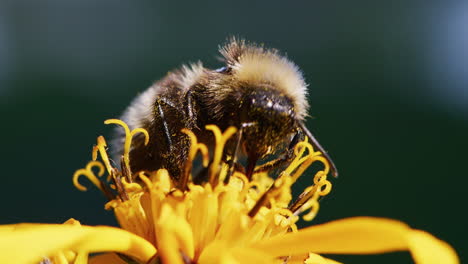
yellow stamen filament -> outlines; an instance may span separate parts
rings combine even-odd
[[[314,185],[307,187],[304,191],[299,197],[299,199],[290,209],[297,214],[301,214],[309,209],[309,213],[303,216],[303,220],[310,221],[315,217],[317,213],[319,208],[319,204],[318,199],[321,197],[326,195],[330,193],[332,187],[331,183],[327,180],[326,176],[323,171],[318,171],[314,178]]]
[[[314,178],[314,184],[312,187],[306,188],[304,198],[305,202],[299,210],[299,213],[303,213],[308,209],[310,209],[308,214],[303,215],[303,219],[307,221],[311,221],[316,215],[319,209],[319,204],[318,199],[323,196],[327,195],[331,190],[331,183],[326,179],[326,175],[321,171],[316,174]]]
[[[313,152],[313,147],[309,144],[304,142],[300,142],[295,150],[296,152],[297,148],[299,148],[303,146],[305,147],[303,148],[308,150],[308,154],[300,159],[297,163],[297,168],[295,172],[292,177],[294,183],[297,180],[313,162],[318,161],[320,161],[324,166],[324,170],[323,168],[324,175],[327,175],[330,169],[330,167],[328,162],[323,156],[322,157],[320,152]],[[299,156],[299,153],[295,154]]]
[[[297,143],[294,149],[294,152],[295,156],[293,160],[289,165],[283,172],[282,174],[291,175],[292,172],[298,167],[302,164],[303,161],[307,159],[307,156],[303,158],[303,154],[307,148],[309,155],[311,154],[309,153],[313,153],[313,148],[308,142],[307,144],[307,139],[306,137],[306,141]]]
[[[196,135],[191,131],[185,128],[180,131],[189,136],[190,142],[190,147],[187,160],[184,169],[183,175],[179,181],[178,186],[181,189],[185,189],[187,185],[191,173],[193,160],[194,160],[197,153],[200,152],[202,156],[202,161],[203,167],[207,167],[209,163],[209,158],[208,149],[206,145],[202,143],[198,143]]]
[[[215,137],[215,147],[214,154],[212,163],[210,167],[209,182],[213,185],[211,186],[216,186],[218,181],[221,180],[216,178],[216,175],[218,175],[220,170],[219,166],[222,159],[223,152],[225,144],[229,138],[237,132],[237,129],[234,127],[228,127],[223,134],[221,131],[216,125],[207,125],[205,129],[212,131]]]
[[[129,156],[132,140],[134,136],[138,133],[140,133],[144,134],[145,138],[144,144],[147,145],[149,142],[149,136],[148,132],[144,129],[143,128],[139,128],[133,129],[131,132],[127,124],[121,120],[117,119],[109,119],[104,121],[105,124],[115,124],[119,125],[124,129],[125,133],[125,137],[124,150],[123,157],[126,168],[130,169],[130,160]]]
[[[180,130],[187,135],[188,135],[190,139],[191,145],[189,152],[188,158],[189,162],[194,160],[196,155],[199,151],[202,155],[203,161],[202,159],[203,165],[204,167],[208,166],[209,161],[209,157],[208,150],[206,145],[202,143],[198,143],[197,137],[196,136],[193,132],[189,130],[184,128],[184,129]]]
[[[265,206],[273,201],[282,202],[277,205],[287,206],[291,198],[290,189],[292,185],[304,172],[313,162],[318,161],[324,164],[324,170],[317,173],[314,179],[321,179],[319,180],[314,180],[314,184],[310,187],[311,191],[306,190],[300,197],[301,197],[293,206],[291,210],[297,213],[299,208],[303,212],[310,208],[312,211],[303,218],[311,221],[318,211],[318,198],[329,193],[331,189],[331,183],[326,180],[326,174],[329,170],[329,165],[327,160],[321,156],[321,152],[314,152],[313,147],[306,141],[297,143],[294,150],[295,157],[291,163],[281,174],[271,187],[267,190],[264,193],[249,213],[250,216],[255,216],[262,206]],[[307,149],[307,153],[305,156],[304,154]],[[324,189],[322,192],[322,186]]]
[[[127,193],[139,192],[142,191],[142,186],[140,184],[132,182],[131,183],[127,182],[127,179],[123,178],[122,179],[122,184],[124,188]]]
[[[151,180],[142,172],[140,172],[139,175],[140,178],[146,186],[147,188],[151,190],[153,186],[153,184]]]
[[[105,169],[101,162],[97,161],[90,161],[84,169],[80,169],[75,172],[73,176],[73,183],[75,187],[81,191],[85,191],[88,189],[87,188],[79,183],[78,179],[80,176],[84,176],[88,178],[91,182],[103,192],[104,192],[103,187],[102,189],[101,183],[97,176],[94,173],[92,169],[93,167],[97,167],[99,169],[98,174],[99,178],[100,177],[104,174]]]

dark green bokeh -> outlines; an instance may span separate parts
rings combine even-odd
[[[307,124],[333,157],[340,171],[340,178],[334,181],[332,194],[323,200],[319,214],[314,223],[358,215],[380,216],[403,220],[415,228],[426,230],[453,245],[463,260],[467,257],[465,199],[462,193],[468,182],[465,168],[468,127],[468,108],[466,80],[444,74],[454,65],[468,62],[461,57],[453,62],[443,53],[448,32],[452,32],[447,18],[453,17],[451,13],[464,8],[467,16],[468,5],[453,1],[438,4],[427,1],[407,2],[342,1],[329,4],[315,2],[287,4],[283,1],[262,1],[254,3],[239,1],[222,3],[218,1],[185,3],[148,1],[48,1],[0,1],[0,81],[0,104],[2,149],[1,153],[2,181],[0,223],[33,222],[59,223],[73,217],[85,224],[115,224],[112,214],[103,210],[104,197],[94,189],[82,194],[71,185],[71,175],[91,158],[90,151],[98,135],[109,135],[111,130],[102,123],[104,119],[118,117],[133,97],[180,63],[201,60],[209,67],[218,67],[216,49],[229,35],[238,35],[282,50],[301,67],[310,88],[311,118]],[[413,263],[406,252],[377,256],[332,256],[347,263]],[[466,54],[466,48],[456,51]],[[307,184],[308,179],[302,179],[301,184]]]

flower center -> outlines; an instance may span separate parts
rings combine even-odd
[[[229,242],[230,247],[252,243],[264,238],[297,231],[296,223],[302,213],[304,219],[310,221],[315,217],[319,208],[319,198],[331,192],[331,183],[326,179],[330,168],[327,160],[306,141],[298,143],[294,150],[295,157],[286,169],[274,178],[265,173],[255,173],[251,180],[239,171],[235,171],[230,178],[226,178],[229,173],[229,166],[221,160],[225,144],[230,137],[236,133],[236,129],[232,127],[223,132],[215,125],[210,125],[205,128],[213,132],[216,144],[210,161],[206,145],[198,142],[196,136],[187,129],[182,130],[190,139],[191,145],[182,177],[174,181],[166,170],[131,172],[129,156],[132,138],[136,133],[144,133],[147,143],[149,138],[148,133],[142,128],[131,131],[125,123],[119,120],[111,119],[104,123],[121,125],[127,134],[120,169],[112,166],[107,154],[105,138],[98,137],[97,144],[93,149],[93,160],[83,169],[78,170],[73,177],[75,186],[80,190],[87,189],[77,181],[80,176],[85,176],[104,193],[109,200],[105,208],[114,212],[121,227],[150,241],[158,249],[157,256],[164,263],[181,263],[182,258],[196,262],[206,248],[211,246]],[[292,200],[291,187],[313,162],[323,163],[323,169],[317,172],[313,178],[313,183],[302,192],[298,199]],[[208,181],[202,185],[195,184],[192,180],[192,163],[199,152],[202,156],[203,166],[208,169]],[[97,167],[97,175],[93,172]],[[106,171],[108,177],[103,177]]]

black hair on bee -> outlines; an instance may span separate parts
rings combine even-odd
[[[331,165],[331,173],[337,177],[337,169],[327,154],[303,123],[308,111],[307,86],[298,67],[275,49],[270,49],[233,38],[219,50],[225,65],[218,70],[205,69],[200,62],[183,67],[168,74],[134,99],[122,116],[122,120],[126,122],[131,129],[139,127],[145,128],[150,134],[149,144],[145,146],[143,137],[136,137],[130,152],[130,166],[132,171],[151,170],[166,168],[174,179],[178,179],[182,173],[190,145],[188,137],[181,132],[181,128],[188,128],[196,134],[199,141],[212,147],[214,143],[212,133],[205,130],[205,125],[216,124],[222,131],[232,125],[238,128],[237,136],[228,141],[225,150],[225,156],[236,156],[242,153],[247,156],[246,175],[250,178],[258,161],[286,146],[286,152],[290,151],[303,135],[307,136],[314,147],[321,151]],[[124,135],[120,133],[116,138],[114,147],[122,146]],[[287,159],[278,159],[278,164]],[[122,154],[121,148],[117,153]]]

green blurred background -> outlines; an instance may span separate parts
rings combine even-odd
[[[466,197],[463,193],[468,183],[466,174],[468,121],[468,1],[460,1],[258,1],[194,1],[190,3],[175,1],[141,1],[89,0],[71,1],[49,0],[0,0],[0,104],[2,149],[0,159],[1,170],[0,223],[33,222],[60,223],[73,216],[84,224],[115,224],[112,214],[103,210],[104,198],[95,188],[83,194],[72,186],[71,177],[75,169],[82,168],[91,157],[90,151],[98,135],[110,135],[111,128],[104,125],[102,120],[118,117],[133,97],[167,72],[183,63],[202,60],[207,67],[219,67],[217,48],[229,35],[236,35],[280,49],[302,68],[310,89],[311,118],[307,124],[333,157],[340,171],[340,178],[334,181],[332,194],[323,200],[319,214],[314,223],[358,215],[380,216],[402,220],[416,228],[426,230],[453,245],[463,260],[468,259]],[[413,263],[408,253],[396,253],[378,256],[332,256],[338,260],[348,263]]]

